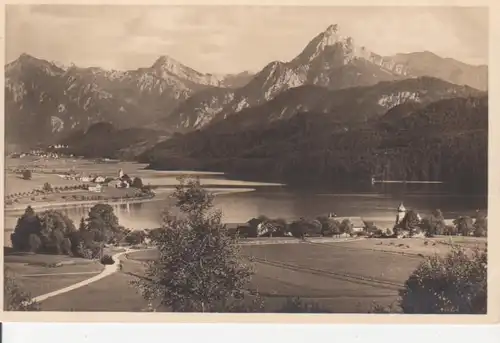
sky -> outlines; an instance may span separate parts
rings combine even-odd
[[[420,51],[431,51],[443,57],[451,57],[470,64],[488,64],[488,9],[478,7],[308,7],[234,6],[166,6],[42,5],[6,5],[6,63],[11,62],[24,53],[67,65],[74,64],[81,67],[97,66],[107,69],[128,70],[151,66],[160,55],[167,55],[198,71],[206,73],[236,73],[244,71],[257,71],[273,60],[288,61],[298,55],[311,39],[332,24],[338,24],[341,34],[353,37],[354,42],[382,55]]]

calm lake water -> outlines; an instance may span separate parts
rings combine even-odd
[[[373,221],[381,227],[392,227],[398,205],[402,200],[407,208],[416,210],[423,216],[437,208],[442,210],[446,219],[450,219],[459,215],[472,214],[478,209],[487,209],[487,196],[471,196],[457,195],[441,192],[438,185],[376,185],[358,186],[355,191],[337,190],[294,190],[284,186],[225,179],[225,175],[209,174],[200,174],[201,181],[215,192],[222,192],[216,196],[215,205],[223,211],[224,222],[245,222],[254,217],[264,215],[274,218],[296,219],[300,217],[314,217],[334,212],[341,216],[359,216],[366,220]],[[160,226],[161,211],[171,205],[169,198],[171,187],[176,184],[176,173],[149,171],[140,171],[145,183],[158,186],[156,198],[150,202],[113,205],[121,225],[131,229],[152,228]],[[20,212],[7,212],[5,216],[5,244],[10,246],[10,233],[22,211]],[[86,216],[89,207],[69,207],[62,210],[78,224],[80,218]]]

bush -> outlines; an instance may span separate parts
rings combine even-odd
[[[40,310],[39,304],[33,301],[30,294],[24,291],[20,284],[17,281],[14,273],[6,267],[4,265],[4,299],[3,297],[5,311],[36,311]]]
[[[445,257],[434,256],[421,263],[405,283],[404,288],[401,292],[401,307],[405,313],[435,314],[440,313],[485,314],[487,307],[487,251],[476,249],[469,253],[465,250],[456,247]]]
[[[24,180],[31,180],[32,178],[32,172],[29,170],[25,170],[22,172],[22,176]]]
[[[115,263],[115,262],[111,256],[109,255],[105,255],[101,258],[100,262],[104,265],[111,265]]]

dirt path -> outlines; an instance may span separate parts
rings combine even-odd
[[[36,297],[31,300],[37,302],[41,302],[47,299],[61,294],[66,293],[90,284],[102,279],[118,271],[119,270],[120,256],[124,255],[128,253],[137,251],[148,250],[148,249],[135,250],[133,249],[125,249],[127,250],[118,253],[112,256],[115,263],[111,265],[105,265],[104,270],[96,276],[90,278],[67,287],[45,294]]]

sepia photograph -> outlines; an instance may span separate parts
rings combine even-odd
[[[380,314],[488,314],[488,85],[489,7],[285,6],[55,5],[10,4],[5,6],[4,125],[4,311],[111,312],[155,313]]]

